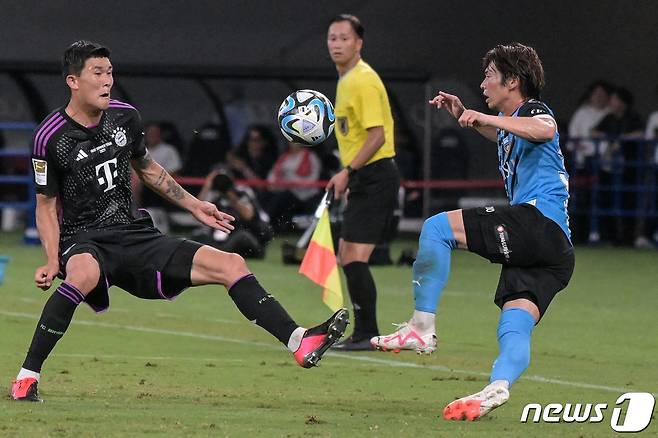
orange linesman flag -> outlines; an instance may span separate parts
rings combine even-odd
[[[321,214],[314,232],[300,267],[299,272],[318,284],[324,287],[322,298],[323,302],[333,311],[336,311],[343,307],[343,297],[342,288],[331,232],[329,217],[329,209],[325,207]]]

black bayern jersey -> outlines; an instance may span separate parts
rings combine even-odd
[[[147,152],[143,140],[143,129],[139,112],[129,104],[112,100],[108,109],[104,111],[98,125],[94,127],[85,127],[73,120],[60,108],[49,115],[36,129],[32,142],[33,151],[32,160],[37,193],[60,199],[60,240],[64,242],[77,233],[104,228],[113,225],[130,223],[134,219],[131,213],[132,194],[130,179],[130,159],[142,157]]]

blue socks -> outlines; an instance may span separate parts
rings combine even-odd
[[[511,308],[504,310],[501,314],[497,331],[499,347],[499,355],[494,362],[490,380],[492,382],[499,380],[504,380],[508,382],[510,387],[521,375],[528,368],[530,361],[530,351],[531,335],[535,325],[535,321],[532,315],[528,311],[518,308]]]
[[[419,248],[416,260],[413,265],[413,278],[415,309],[424,312],[435,313],[441,294],[449,276],[451,251],[458,246],[449,223],[447,213],[443,212],[429,218],[424,222],[419,240]]]

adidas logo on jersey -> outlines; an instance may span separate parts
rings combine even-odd
[[[88,157],[88,154],[83,151],[84,150],[80,150],[79,149],[78,154],[75,160],[75,161],[79,161],[83,159]]]

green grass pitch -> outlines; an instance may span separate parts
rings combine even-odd
[[[576,248],[576,271],[567,290],[559,294],[533,336],[532,364],[521,380],[513,387],[510,402],[479,422],[445,422],[441,417],[442,408],[451,400],[482,389],[497,350],[495,333],[499,311],[491,301],[500,268],[466,252],[454,253],[452,273],[438,312],[439,351],[430,357],[387,353],[328,354],[317,369],[305,370],[298,367],[288,352],[264,331],[244,320],[220,286],[190,289],[173,303],[141,301],[114,287],[111,291],[111,310],[97,317],[84,304],[77,310],[71,327],[43,368],[40,389],[44,404],[12,403],[7,396],[10,384],[22,362],[47,294],[33,287],[34,268],[44,260],[40,247],[22,247],[19,235],[4,233],[0,238],[0,254],[11,256],[4,284],[0,286],[0,392],[0,436],[123,437],[129,436],[346,437],[482,436],[487,437],[567,436],[580,437],[614,436],[609,423],[616,398],[628,390],[658,393],[658,253],[616,249]],[[282,266],[277,242],[269,248],[267,260],[248,263],[263,285],[276,296],[301,325],[314,325],[332,314],[320,301],[320,288],[298,274],[295,266]],[[410,267],[378,267],[373,269],[379,293],[378,305],[380,329],[386,333],[393,328],[389,323],[407,320],[413,308]],[[519,423],[524,404],[531,403],[608,403],[604,422],[576,424]],[[396,243],[393,254],[415,243],[409,240]],[[643,435],[658,434],[655,419]]]

